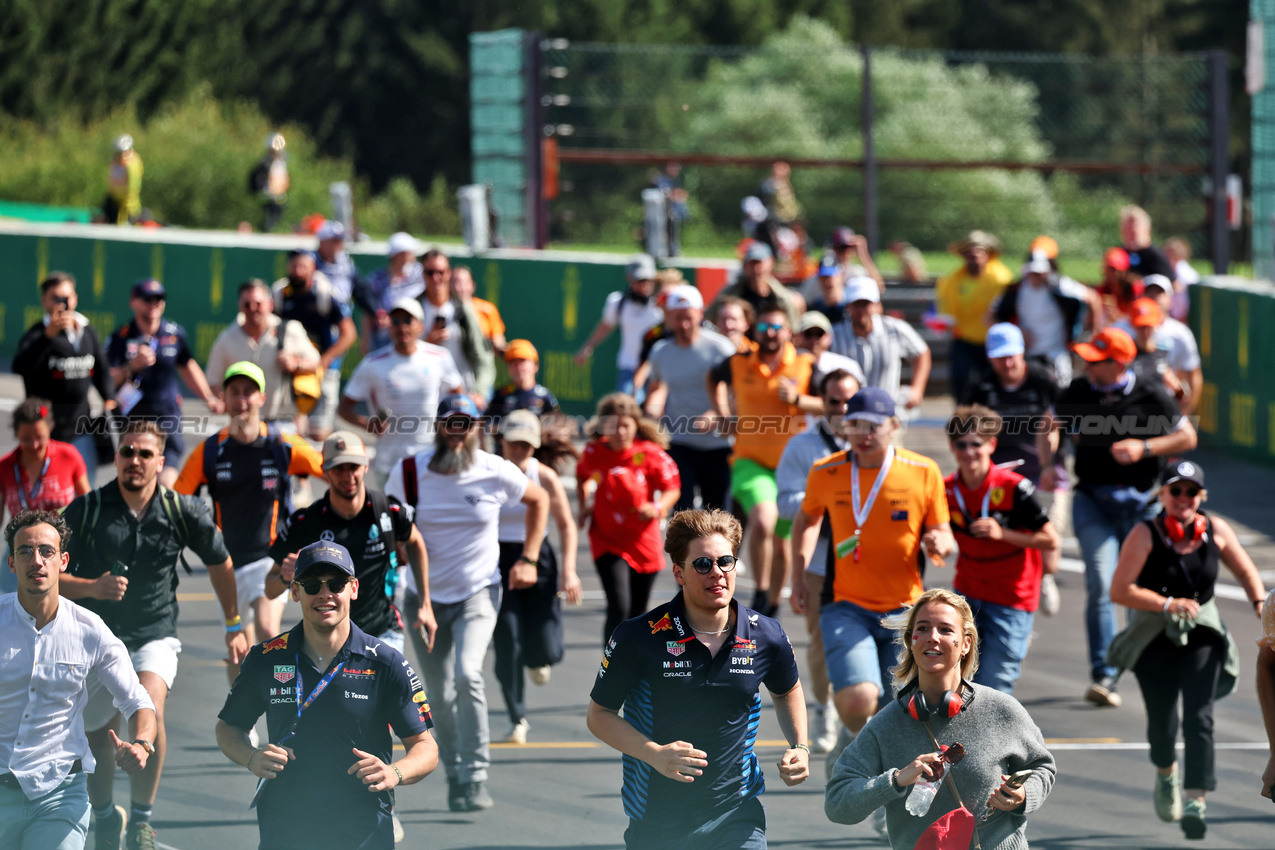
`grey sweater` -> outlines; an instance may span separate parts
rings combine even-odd
[[[983,686],[974,685],[975,698],[966,710],[954,718],[936,718],[930,723],[940,744],[963,743],[967,754],[960,764],[950,769],[965,805],[978,820],[983,816],[988,799],[1001,782],[1001,775],[1031,768],[1035,774],[1025,783],[1026,801],[1020,812],[995,811],[990,820],[977,826],[982,850],[1016,850],[1028,847],[1025,833],[1026,815],[1038,809],[1047,797],[1056,777],[1056,766],[1033,719],[1013,697]],[[885,805],[891,845],[900,850],[911,850],[929,825],[957,805],[945,780],[926,816],[915,817],[906,812],[905,801],[911,785],[896,793],[890,778],[919,755],[935,751],[922,723],[911,717],[895,700],[874,716],[838,760],[826,788],[825,810],[830,821],[855,824],[867,818],[877,808]]]

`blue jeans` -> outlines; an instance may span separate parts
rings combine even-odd
[[[895,631],[880,624],[881,619],[899,612],[875,612],[846,601],[842,601],[823,606],[820,612],[820,627],[823,638],[827,670],[834,692],[862,683],[875,683],[879,689],[879,705],[885,705],[892,696],[892,677],[889,670],[898,663],[899,648],[895,643]]]
[[[1118,559],[1119,549],[1125,538],[1139,522],[1155,517],[1159,510],[1159,503],[1152,497],[1145,503],[1134,502],[1121,504],[1101,496],[1082,486],[1075,491],[1073,503],[1073,525],[1080,547],[1085,568],[1086,602],[1085,620],[1091,676],[1094,681],[1116,674],[1116,668],[1107,664],[1105,658],[1107,647],[1117,631],[1115,608],[1110,598],[1110,585]]]
[[[968,597],[978,631],[979,666],[973,681],[1011,695],[1021,671],[1021,664],[1027,653],[1034,620],[1034,613]]]
[[[90,807],[87,790],[86,774],[80,772],[69,776],[61,785],[43,796],[29,801],[21,790],[0,787],[0,846],[6,850],[80,850],[84,847],[90,818]]]
[[[617,367],[616,382],[616,390],[618,392],[633,396],[635,387],[634,378],[636,370],[632,369]]]
[[[91,434],[82,434],[77,436],[71,441],[71,445],[75,448],[82,458],[86,467],[90,488],[95,488],[96,475],[99,459],[98,459],[95,436]]]

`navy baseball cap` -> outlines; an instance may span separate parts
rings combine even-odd
[[[134,285],[131,291],[132,297],[141,298],[166,298],[166,292],[165,288],[161,282],[153,278],[143,278]]]
[[[294,580],[300,579],[303,574],[316,567],[324,565],[332,566],[351,577],[355,576],[355,569],[351,556],[345,547],[336,543],[322,540],[302,548],[298,553],[294,574]]]
[[[1162,485],[1167,485],[1184,480],[1194,483],[1201,488],[1205,488],[1204,477],[1204,470],[1195,462],[1182,460],[1169,465],[1162,476]]]
[[[466,416],[472,419],[480,418],[480,413],[474,401],[467,395],[456,393],[444,396],[440,401],[437,411],[437,416],[440,420],[449,418],[453,416]]]
[[[871,386],[863,388],[849,400],[844,418],[846,421],[863,420],[877,424],[881,424],[895,415],[895,404],[889,393],[882,388]]]

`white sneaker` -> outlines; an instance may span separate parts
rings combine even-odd
[[[811,746],[813,752],[822,753],[829,753],[836,746],[840,724],[834,708],[830,705],[826,706],[819,705],[812,708],[809,714],[809,726],[812,737]]]
[[[869,822],[871,826],[876,833],[884,842],[889,843],[889,838],[887,826],[886,809],[882,806],[874,811],[870,817]]]
[[[528,668],[528,676],[533,683],[538,686],[542,686],[548,683],[551,678],[552,668],[548,665],[538,667]]]
[[[530,729],[530,725],[524,717],[511,726],[505,737],[505,742],[508,743],[522,745],[527,743],[527,735]]]
[[[1040,589],[1040,609],[1042,614],[1046,616],[1053,616],[1059,611],[1061,602],[1060,595],[1054,575],[1045,573],[1042,578]]]

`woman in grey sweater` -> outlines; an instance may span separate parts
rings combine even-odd
[[[902,696],[877,713],[839,758],[826,789],[825,812],[831,821],[856,824],[884,805],[891,845],[900,850],[911,850],[932,822],[959,806],[946,779],[926,814],[915,818],[904,805],[914,783],[935,778],[940,756],[924,724],[913,717],[905,703],[919,691],[933,710],[929,724],[940,745],[963,744],[966,756],[956,765],[947,767],[965,805],[979,821],[977,834],[983,850],[1015,850],[1028,847],[1025,832],[1026,816],[1042,805],[1054,782],[1057,768],[1038,727],[1014,697],[969,682],[977,668],[978,638],[972,612],[963,597],[944,588],[925,592],[913,607],[884,624],[897,629],[901,663],[893,669],[896,691]],[[1013,773],[1027,770],[1033,773],[1020,788],[1008,788],[1003,781]]]

